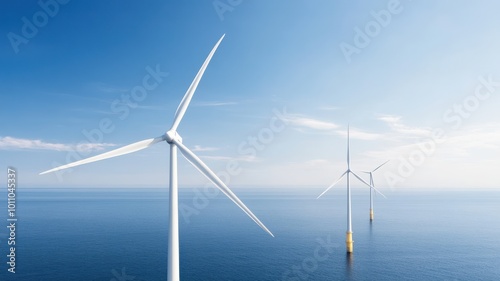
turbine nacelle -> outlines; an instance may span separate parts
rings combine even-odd
[[[166,132],[164,136],[165,142],[166,140],[169,144],[176,143],[182,143],[182,137],[177,133],[178,132],[174,130],[170,130]]]

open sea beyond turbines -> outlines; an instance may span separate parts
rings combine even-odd
[[[212,197],[205,196],[202,186],[198,188],[179,188],[180,272],[181,280],[239,280],[243,281],[270,280],[496,280],[500,274],[498,263],[500,248],[498,241],[500,230],[498,206],[500,195],[498,190],[424,190],[406,189],[382,190],[388,199],[378,199],[377,219],[370,223],[367,213],[368,199],[366,187],[353,188],[352,209],[356,249],[352,255],[345,255],[345,188],[333,188],[320,200],[315,199],[322,189],[317,187],[294,189],[290,188],[236,189],[237,194],[256,213],[274,215],[266,217],[266,224],[271,225],[276,238],[271,238],[243,214],[222,192]],[[20,260],[18,274],[10,274],[6,270],[0,271],[0,280],[149,280],[167,280],[168,189],[93,189],[19,189],[18,196],[23,199],[19,212],[22,224],[18,236],[20,242],[17,254]],[[1,229],[0,240],[6,241],[6,229]],[[212,226],[224,224],[224,232]],[[7,203],[1,200],[0,208],[5,209]],[[194,205],[194,199],[198,199],[200,205]]]

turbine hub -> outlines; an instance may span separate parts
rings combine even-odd
[[[165,140],[170,144],[174,142],[174,139],[177,142],[182,143],[182,139],[179,134],[175,131],[173,130],[169,130],[171,131],[166,132],[165,136]]]

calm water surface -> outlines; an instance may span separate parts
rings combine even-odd
[[[221,194],[209,199],[200,196],[191,189],[180,189],[180,222],[181,280],[500,280],[500,191],[488,190],[442,190],[438,191],[386,190],[387,199],[380,197],[375,198],[375,221],[370,224],[368,194],[366,189],[353,190],[353,208],[354,254],[349,256],[345,252],[346,210],[345,189],[333,189],[323,198],[316,200],[320,189],[234,189],[236,193],[277,237],[272,238],[258,227],[237,207]],[[168,191],[157,189],[30,189],[18,190],[16,250],[16,274],[7,273],[7,221],[6,190],[0,192],[0,242],[0,280],[118,280],[167,280]]]

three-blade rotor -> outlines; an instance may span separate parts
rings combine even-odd
[[[127,154],[147,148],[159,142],[165,141],[172,145],[178,147],[184,157],[239,207],[258,225],[265,231],[274,237],[274,236],[268,229],[251,211],[224,183],[221,179],[216,176],[214,172],[210,170],[206,164],[202,162],[199,158],[182,143],[182,139],[176,131],[187,109],[199,83],[209,63],[225,35],[223,35],[216,44],[211,51],[186,92],[177,109],[174,118],[171,128],[164,135],[154,138],[141,141],[101,154],[68,164],[57,167],[40,173],[41,175],[102,160]]]
[[[373,173],[380,168],[389,162],[391,160],[388,160],[386,161],[374,169],[375,170],[369,171],[363,171],[363,173],[369,174],[370,178],[370,187],[377,191],[380,194],[385,197],[383,194],[382,194],[377,190],[376,190],[373,178]]]
[[[351,170],[349,170],[351,169],[347,170],[334,182],[324,191],[316,198],[318,199],[321,197],[332,188],[339,182],[349,173],[350,173],[353,175],[360,181],[366,185],[371,188],[384,197],[386,196],[382,193],[372,185],[368,183]]]
[[[344,176],[350,173],[353,175],[360,181],[380,194],[384,197],[386,196],[383,194],[378,190],[371,184],[370,184],[365,181],[350,169],[350,146],[349,135],[350,137],[349,130],[349,126],[348,124],[347,137],[347,170],[334,182],[324,191],[316,198],[318,199],[323,196],[326,192],[336,185],[337,183],[341,181]],[[387,161],[375,169],[374,171],[376,170],[388,162],[389,161]]]

